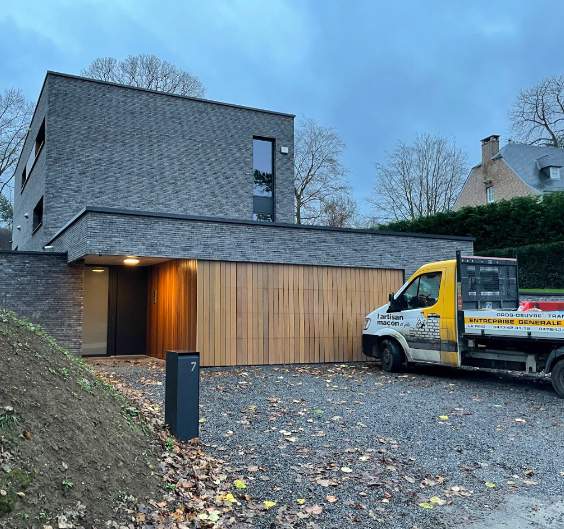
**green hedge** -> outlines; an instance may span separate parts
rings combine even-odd
[[[478,256],[488,249],[516,248],[533,244],[546,244],[564,240],[564,192],[556,192],[549,195],[521,197],[477,207],[467,207],[457,211],[449,211],[411,221],[400,221],[377,227],[380,230],[465,236],[475,237],[474,251]]]
[[[544,289],[549,288],[560,289],[564,289],[564,242],[558,242],[549,244],[541,244],[512,248],[486,250],[483,254],[488,256],[507,257],[517,257],[519,268],[519,287],[530,289]]]

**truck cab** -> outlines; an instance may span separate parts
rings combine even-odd
[[[560,397],[564,397],[564,311],[541,312],[538,308],[529,313],[519,312],[517,259],[462,256],[458,252],[456,260],[442,261],[424,265],[394,294],[390,294],[389,303],[378,308],[366,316],[362,342],[364,355],[379,358],[384,370],[393,372],[410,363],[425,363],[458,367],[467,366],[536,372],[551,372],[552,383]]]

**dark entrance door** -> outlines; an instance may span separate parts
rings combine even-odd
[[[145,355],[147,338],[147,301],[148,269],[144,267],[124,267],[112,267],[110,277],[109,323],[108,344],[108,355]]]

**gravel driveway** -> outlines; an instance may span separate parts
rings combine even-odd
[[[200,426],[200,436],[208,454],[223,460],[227,481],[233,482],[233,494],[252,511],[256,505],[256,518],[250,523],[254,527],[303,527],[342,528],[345,523],[358,527],[438,528],[443,527],[507,527],[564,528],[564,402],[556,396],[547,377],[469,369],[455,369],[421,366],[402,374],[386,374],[374,363],[339,364],[216,368],[201,369],[200,416],[206,420]],[[96,368],[128,383],[162,406],[164,398],[164,362],[102,362]],[[265,512],[263,501],[276,502]]]

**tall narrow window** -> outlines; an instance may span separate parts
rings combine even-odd
[[[487,194],[487,203],[493,203],[495,199],[494,194],[494,190],[493,185],[492,187],[488,187],[486,190]]]
[[[43,221],[43,196],[39,201],[35,207],[33,211],[33,232],[34,232],[42,225]]]
[[[274,169],[273,164],[274,140],[254,138],[253,141],[253,170],[254,174],[253,197],[253,219],[261,221],[274,221]]]
[[[30,176],[30,174],[34,166],[36,160],[45,142],[45,119],[44,119],[39,129],[35,140],[34,145],[29,155],[26,165],[23,170],[22,177],[22,192]]]
[[[45,141],[45,120],[43,120],[43,121],[38,132],[35,142],[35,149],[34,149],[36,158]]]

